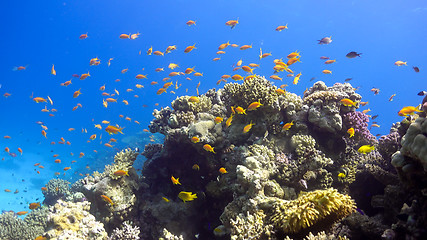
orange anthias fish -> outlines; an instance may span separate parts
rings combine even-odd
[[[101,197],[103,200],[111,205],[114,205],[113,201],[107,196],[105,195],[101,195]]]
[[[189,46],[185,48],[184,53],[188,53],[192,51],[194,49],[196,49],[195,44],[193,46]]]
[[[214,147],[210,146],[212,145],[206,144],[203,146],[203,149],[209,152],[211,152],[215,154]]]
[[[115,134],[122,133],[122,134],[124,133],[120,130],[124,129],[119,127],[109,125],[109,126],[106,127],[105,130],[106,131],[111,135],[111,134]]]
[[[293,121],[292,121],[289,123],[283,124],[285,125],[281,128],[286,131],[290,129],[292,125],[294,125]]]
[[[231,30],[232,29],[239,23],[238,20],[239,19],[235,20],[230,20],[225,23],[225,25],[230,26],[231,26]]]
[[[282,25],[277,27],[275,30],[280,32],[281,31],[285,29],[288,29],[287,24],[283,26]]]
[[[250,123],[246,125],[243,129],[243,133],[246,133],[250,131],[253,125],[255,125],[255,123],[252,123],[252,120]]]
[[[118,170],[114,172],[114,175],[117,176],[129,176],[128,171],[120,170]]]
[[[228,173],[226,169],[227,168],[221,167],[219,170],[220,173],[223,174]]]
[[[54,65],[52,65],[51,72],[52,75],[56,75],[56,70],[54,69]]]
[[[249,111],[255,110],[261,106],[262,106],[264,105],[259,102],[261,101],[256,102],[256,101],[252,103],[247,107],[248,112]]]
[[[34,101],[37,103],[47,102],[48,101],[44,98],[40,97],[34,97],[33,100]]]
[[[196,25],[196,21],[192,20],[190,20],[185,23],[189,26],[194,25]]]
[[[33,210],[36,209],[41,206],[39,202],[33,202],[35,203],[30,203],[29,205],[29,209]]]
[[[73,98],[77,98],[80,94],[82,94],[80,90],[81,90],[80,88],[79,90],[74,92],[73,94]]]

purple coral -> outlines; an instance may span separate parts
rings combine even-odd
[[[347,129],[352,127],[355,131],[354,139],[357,141],[363,142],[367,144],[372,144],[376,143],[376,139],[375,138],[370,132],[368,128],[369,117],[365,114],[363,112],[353,111],[354,112],[349,112],[343,115],[343,121]]]
[[[395,153],[401,146],[400,141],[401,137],[398,132],[391,132],[390,134],[381,136],[379,140],[379,143],[378,150],[384,158],[385,159],[389,160],[391,159],[391,155]]]

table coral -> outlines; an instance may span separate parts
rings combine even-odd
[[[289,201],[278,199],[273,206],[273,212],[270,219],[273,224],[285,233],[296,233],[317,223],[323,221],[331,223],[339,220],[355,211],[355,203],[349,196],[341,194],[335,189],[332,188],[324,190],[318,190],[311,192],[301,192],[297,199]]]

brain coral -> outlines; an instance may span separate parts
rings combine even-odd
[[[284,233],[296,233],[321,221],[332,222],[337,221],[350,214],[355,211],[355,202],[347,195],[340,194],[336,189],[331,188],[324,190],[318,190],[311,192],[301,192],[297,199],[289,201],[278,199],[273,206],[273,213],[270,219],[275,226],[280,228]]]

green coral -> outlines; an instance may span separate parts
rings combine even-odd
[[[271,107],[275,104],[277,104],[278,96],[279,96],[275,91],[277,88],[269,81],[263,77],[259,76],[255,76],[255,77],[244,81],[243,84],[233,83],[229,83],[224,86],[225,93],[229,96],[231,101],[229,104],[234,105],[234,104],[245,108],[253,102],[257,101],[261,102],[264,106],[269,106]]]
[[[32,220],[36,219],[40,219],[35,216],[42,212],[37,210],[37,212],[31,215],[32,216],[27,216],[28,220],[23,220],[15,216],[14,212],[7,212],[0,215],[0,239],[15,240],[30,239],[34,239],[39,236],[43,234],[46,218],[42,219],[40,223],[37,223]]]
[[[104,171],[109,177],[115,180],[119,179],[120,178],[124,176],[118,176],[114,174],[116,171],[121,170],[128,172],[132,167],[132,166],[138,155],[138,153],[128,148],[117,153],[114,158],[114,163],[111,165],[106,165]]]
[[[202,95],[198,97],[199,101],[197,102],[190,102],[189,100],[191,96],[184,96],[178,97],[172,102],[172,106],[175,111],[191,111],[194,113],[205,112],[209,111],[212,107],[212,101],[207,97],[203,95]]]
[[[318,190],[311,192],[301,192],[296,200],[288,201],[279,199],[274,203],[273,212],[270,219],[273,224],[285,233],[296,233],[302,230],[322,221],[331,222],[337,221],[354,212],[356,207],[354,200],[352,200],[350,196],[339,193],[336,189],[331,188],[324,190]]]

